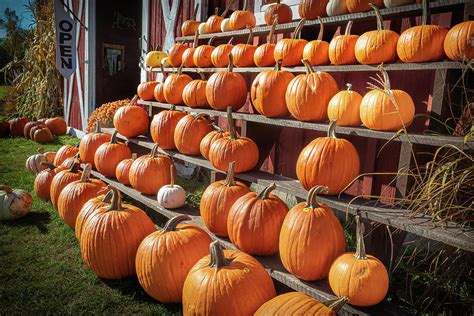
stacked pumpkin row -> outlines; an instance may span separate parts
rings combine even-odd
[[[7,122],[0,122],[0,137],[5,137],[9,136],[16,137],[24,137],[35,141],[42,144],[48,143],[53,140],[53,135],[64,135],[67,131],[67,125],[63,118],[59,117],[51,118],[43,118],[36,121],[32,121],[28,118],[22,117],[12,119]]]

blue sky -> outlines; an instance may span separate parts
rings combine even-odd
[[[9,8],[16,11],[17,14],[20,18],[22,27],[27,28],[29,27],[32,22],[31,19],[31,15],[24,5],[28,3],[28,1],[26,0],[0,0],[0,15],[3,19],[4,17],[4,12],[6,8]],[[2,29],[0,29],[0,38],[3,38],[5,35],[5,31]]]

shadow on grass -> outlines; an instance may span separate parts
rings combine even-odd
[[[8,221],[2,222],[6,226],[13,227],[32,226],[36,226],[41,234],[45,234],[48,233],[48,229],[46,225],[51,222],[51,214],[46,211],[32,211],[24,217],[17,220]]]

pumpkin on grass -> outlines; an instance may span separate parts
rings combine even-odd
[[[45,144],[51,142],[53,139],[53,135],[50,130],[46,127],[36,127],[32,139],[37,142],[41,144]]]
[[[203,157],[208,160],[209,160],[209,153],[212,143],[218,139],[226,137],[230,135],[229,133],[224,131],[218,126],[214,124],[212,124],[212,126],[214,130],[210,132],[201,140],[200,145],[200,152]]]
[[[62,191],[68,184],[78,180],[81,178],[80,163],[75,161],[69,169],[66,169],[59,172],[54,176],[51,182],[50,191],[50,198],[53,205],[57,210],[59,196]]]
[[[234,46],[232,44],[234,38],[233,37],[225,44],[223,44],[216,46],[211,55],[211,61],[214,67],[227,67],[229,64],[229,55],[231,52]]]
[[[253,140],[249,138],[240,136],[236,132],[232,115],[232,107],[227,107],[227,116],[230,135],[216,140],[212,143],[209,152],[209,159],[213,167],[224,172],[228,169],[229,164],[234,160],[236,164],[235,169],[235,173],[245,172],[251,170],[257,165],[259,158],[259,151],[257,146]]]
[[[321,302],[302,292],[291,292],[282,294],[268,301],[260,307],[254,315],[257,316],[275,316],[298,315],[315,315],[336,316],[339,310],[346,304],[347,300],[345,297]]]
[[[271,27],[267,42],[257,47],[254,53],[253,59],[256,66],[261,67],[266,67],[275,65],[274,51],[276,44],[273,43],[274,34],[275,28],[278,23],[278,17],[273,18],[273,24],[271,24]]]
[[[380,8],[383,8],[384,2],[383,4],[383,0],[346,0],[346,5],[349,12],[352,13],[367,12],[371,10],[371,8],[370,4],[372,4]]]
[[[281,23],[290,23],[292,20],[292,11],[290,7],[286,4],[282,3],[281,2],[280,0],[276,0],[276,2],[274,3],[269,4],[264,13],[264,20],[266,24],[270,26],[274,23],[274,20],[278,18],[280,24]]]
[[[235,45],[232,49],[231,53],[233,57],[233,62],[236,67],[251,67],[255,66],[254,61],[254,54],[258,46],[252,44],[253,38],[253,33],[252,28],[248,27],[249,33],[247,41],[245,44],[241,43]]]
[[[474,45],[472,44],[472,40],[474,37],[474,21],[466,21],[453,26],[448,32],[444,41],[444,50],[448,58],[455,61],[471,60],[474,59]]]
[[[37,123],[28,128],[27,128],[28,122],[25,126],[25,127],[24,132],[25,130],[25,129],[29,129],[29,136],[26,138],[33,140],[34,140],[34,135],[36,131],[40,129],[47,128],[45,123],[35,122]]]
[[[31,211],[32,203],[32,198],[29,192],[19,189],[13,189],[8,186],[4,185],[0,185],[0,221],[7,220],[14,220],[23,217]]]
[[[154,90],[156,86],[159,82],[155,81],[149,81],[147,82],[141,82],[137,87],[137,94],[140,99],[146,101],[154,101],[155,99],[154,94]]]
[[[26,123],[23,130],[23,136],[28,139],[30,139],[30,132],[32,128],[43,123],[40,123],[36,121],[29,121],[31,122]]]
[[[306,281],[311,281],[327,278],[331,265],[338,256],[344,253],[345,247],[345,236],[342,226],[337,218],[334,214],[332,209],[317,202],[315,197],[319,193],[327,193],[327,187],[315,186],[309,190],[306,202],[302,202],[296,205],[289,211],[284,220],[281,228],[279,240],[279,248],[280,256],[283,266],[291,273],[297,277]]]
[[[201,78],[192,81],[185,86],[182,96],[184,104],[185,104],[189,107],[194,108],[209,108],[209,105],[207,101],[206,94],[206,89],[207,81],[205,76],[202,72],[198,72]]]
[[[162,63],[167,62],[165,63],[169,63],[172,67],[180,67],[182,64],[182,57],[185,51],[188,47],[186,44],[182,43],[175,43],[171,48],[168,53],[168,57],[163,60]],[[194,32],[190,35],[194,34],[195,30]]]
[[[216,48],[212,45],[216,37],[212,37],[209,41],[207,45],[204,45],[198,46],[195,50],[193,54],[193,60],[196,67],[206,68],[212,66],[211,56],[213,51]]]
[[[31,121],[30,119],[26,118],[22,117],[24,118],[15,118],[8,121],[9,124],[10,136],[15,137],[19,137],[23,136],[24,130],[26,124]]]
[[[288,86],[295,76],[290,72],[281,70],[281,66],[282,60],[278,60],[275,66],[274,70],[266,70],[258,74],[255,78],[252,84],[250,94],[253,105],[257,112],[267,117],[285,117],[289,115],[285,98],[285,94]]]
[[[131,101],[129,105],[120,107],[114,114],[113,123],[116,130],[122,135],[129,138],[138,136],[144,133],[148,130],[149,123],[149,119],[148,114],[144,109],[134,104],[137,99],[136,94]]]
[[[103,133],[101,130],[100,123],[98,120],[96,123],[96,128],[94,132],[86,134],[81,140],[79,144],[79,152],[81,159],[83,163],[91,163],[93,168],[95,167],[94,160],[95,153],[98,147],[103,144],[110,141],[111,135],[107,133]]]
[[[229,63],[227,71],[220,71],[211,75],[207,82],[206,89],[206,97],[209,104],[214,110],[224,110],[231,105],[235,112],[240,109],[245,103],[247,99],[247,82],[241,74],[233,72],[233,58],[232,54],[229,54]]]
[[[244,4],[243,5],[242,10],[237,10],[232,13],[229,19],[229,24],[230,30],[239,30],[243,29],[247,27],[251,27],[252,28],[256,26],[256,19],[254,13],[246,10],[248,10],[248,0],[244,0]]]
[[[349,21],[346,27],[344,35],[339,35],[333,38],[330,43],[328,50],[329,58],[332,64],[337,65],[351,64],[355,64],[357,61],[355,54],[355,48],[359,35],[350,35],[353,21]]]
[[[299,16],[303,19],[313,20],[316,19],[320,16],[324,16],[326,13],[326,6],[329,0],[301,0],[298,8]]]
[[[161,148],[166,149],[175,149],[176,147],[174,141],[174,134],[176,126],[181,119],[187,114],[181,111],[175,110],[175,106],[173,104],[169,110],[163,110],[159,113],[154,116],[150,125],[150,133],[152,138],[154,142],[159,144]]]
[[[108,187],[109,191],[105,194],[103,194],[93,198],[89,199],[82,207],[76,219],[75,232],[76,238],[80,241],[83,231],[84,224],[88,221],[89,218],[95,215],[99,212],[105,212],[107,209],[103,207],[110,205],[112,197],[113,191]]]
[[[389,278],[387,270],[381,261],[374,257],[366,254],[365,247],[363,239],[364,227],[360,220],[358,214],[356,217],[356,253],[346,253],[340,256],[332,265],[329,274],[329,284],[334,293],[338,296],[346,296],[349,300],[349,304],[357,306],[370,306],[375,305],[382,301],[388,292],[389,286]]]
[[[144,194],[156,194],[162,186],[168,184],[171,180],[169,172],[169,169],[173,164],[172,160],[166,155],[159,153],[159,144],[155,144],[150,154],[142,156],[133,161],[129,171],[129,181],[133,188]],[[174,181],[176,180],[176,176],[174,175]]]
[[[250,192],[249,188],[244,184],[234,179],[234,170],[235,162],[230,162],[227,174],[226,179],[212,183],[206,188],[202,195],[200,202],[200,214],[204,223],[209,230],[218,236],[227,237],[228,235],[227,226],[228,214],[230,209],[237,199]]]
[[[159,301],[165,303],[177,303],[181,302],[182,298],[183,287],[186,277],[191,269],[200,259],[209,254],[209,247],[212,240],[206,232],[194,224],[182,224],[183,221],[190,221],[191,217],[187,215],[178,215],[169,220],[163,229],[159,229],[148,236],[143,240],[138,248],[136,258],[136,268],[137,276],[141,286],[150,296]]]
[[[186,20],[182,23],[181,28],[181,32],[182,36],[188,36],[192,35],[197,31],[199,26],[201,22],[197,21],[196,20],[197,13],[199,8],[199,3],[196,3],[193,13],[189,20]]]
[[[184,52],[182,56],[182,65],[185,67],[191,68],[192,67],[196,67],[196,65],[194,62],[194,58],[193,60],[194,53],[199,44],[199,32],[196,30],[192,47],[187,48]]]
[[[296,174],[298,179],[303,187],[308,190],[315,186],[324,186],[328,187],[327,194],[338,194],[342,192],[359,174],[360,166],[360,161],[358,153],[353,144],[347,140],[337,138],[335,133],[336,121],[331,121],[329,125],[327,137],[318,137],[303,148],[298,157],[296,165]]]
[[[212,126],[210,121],[206,117],[204,113],[194,114],[189,114],[185,115],[177,124],[174,132],[174,142],[179,152],[186,155],[200,155],[200,144],[202,140],[206,135],[212,131]]]
[[[272,280],[261,264],[253,257],[243,252],[232,250],[224,250],[218,241],[214,241],[210,247],[210,254],[200,260],[192,267],[185,280],[183,288],[183,315],[253,315],[262,304],[276,296],[275,289]]]
[[[206,32],[209,33],[216,33],[221,32],[221,24],[227,14],[229,10],[229,6],[228,5],[220,16],[219,13],[219,9],[217,6],[215,9],[215,14],[209,17],[206,22]]]
[[[103,175],[107,177],[115,177],[115,171],[117,166],[122,160],[130,158],[132,154],[130,148],[125,144],[117,141],[117,131],[114,132],[110,140],[110,142],[104,143],[98,147],[94,156],[94,162],[95,166],[99,172]]]
[[[136,153],[132,153],[132,157],[131,158],[122,160],[117,166],[116,168],[116,172],[115,176],[117,180],[123,184],[128,185],[130,185],[129,174],[130,168],[133,162],[137,159],[137,155]]]
[[[44,169],[36,175],[34,182],[34,190],[37,196],[42,199],[46,201],[50,200],[50,190],[52,181],[55,175],[61,171],[67,168],[63,166],[55,167],[52,163],[48,162],[40,162]]]
[[[186,199],[186,193],[184,189],[179,185],[175,184],[176,175],[175,174],[175,167],[172,163],[170,166],[170,184],[165,185],[160,188],[157,194],[157,202],[162,206],[167,209],[175,209],[183,207],[185,203]]]
[[[227,227],[229,238],[236,247],[245,252],[252,255],[273,255],[278,251],[279,237],[282,224],[288,212],[288,207],[281,199],[274,195],[270,194],[276,187],[274,182],[261,191],[260,193],[250,192],[237,199],[230,209],[228,215]]]
[[[422,23],[421,25],[412,27],[406,30],[401,34],[397,44],[397,53],[401,61],[406,62],[422,62],[437,61],[442,59],[445,57],[444,48],[444,42],[448,32],[447,29],[438,25],[427,25],[429,22],[429,7],[428,0],[423,0],[423,8]]]
[[[180,66],[176,74],[172,74],[167,77],[163,85],[163,93],[166,100],[168,104],[178,105],[183,104],[183,100],[182,95],[184,89],[186,85],[192,81],[192,78],[186,74],[182,74],[182,66]]]
[[[65,135],[67,131],[67,124],[65,120],[61,117],[56,117],[54,118],[50,118],[45,121],[45,123],[48,128],[51,132],[52,134],[57,135]]]
[[[301,39],[301,31],[306,21],[303,17],[296,27],[291,39],[284,38],[279,41],[276,45],[274,51],[274,57],[275,61],[282,60],[282,66],[297,66],[301,64],[301,60],[303,55],[304,48],[308,41],[304,39]]]
[[[83,224],[80,240],[81,251],[84,262],[92,271],[100,277],[106,279],[122,279],[135,274],[135,262],[136,252],[143,239],[150,234],[155,231],[155,226],[146,213],[137,207],[129,204],[122,204],[121,196],[117,189],[111,187],[113,194],[110,205],[104,206],[96,210],[95,216],[90,216]]]
[[[59,166],[68,158],[73,157],[77,154],[79,153],[79,149],[75,146],[67,145],[63,145],[56,153],[53,163],[55,166]]]
[[[105,190],[106,184],[100,180],[96,179],[91,179],[90,175],[92,168],[91,164],[87,164],[84,168],[80,179],[70,183],[63,188],[58,198],[57,205],[58,213],[67,225],[74,229],[76,223],[76,219],[83,205],[90,199],[95,197]]]
[[[52,163],[54,161],[55,153],[56,152],[46,152],[45,153],[44,148],[38,148],[37,153],[27,158],[25,165],[26,165],[26,169],[31,173],[35,175],[39,173],[40,171],[44,170],[48,167],[44,165],[42,165],[42,162],[48,162]]]
[[[289,82],[285,95],[286,102],[288,110],[295,119],[302,121],[310,122],[327,121],[327,109],[330,99],[339,91],[336,80],[328,73],[319,71],[314,72],[312,67],[307,60],[303,60],[306,70],[306,74],[301,74],[297,76]]]
[[[329,58],[328,52],[329,48],[329,43],[323,40],[324,29],[324,25],[322,19],[318,17],[320,28],[318,36],[316,40],[313,40],[307,43],[304,48],[302,58],[308,60],[311,65],[326,65],[330,63]]]
[[[414,117],[415,111],[414,103],[410,95],[403,90],[391,89],[390,80],[388,74],[382,66],[377,67],[382,75],[373,80],[380,86],[369,83],[370,91],[362,98],[360,106],[360,117],[363,124],[369,129],[385,131],[397,131],[402,128],[406,128],[412,121]]]
[[[360,105],[362,100],[362,96],[356,91],[352,91],[352,86],[350,83],[346,83],[347,89],[339,92],[331,98],[329,102],[327,112],[330,120],[336,120],[336,125],[341,126],[361,126],[360,113]]]

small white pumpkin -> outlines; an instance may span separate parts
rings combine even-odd
[[[230,24],[230,18],[225,18],[221,23],[221,30],[222,32],[231,31]]]
[[[161,65],[165,68],[167,68],[172,67],[170,63],[169,64],[169,60],[168,57],[166,57],[161,60]]]
[[[48,168],[40,163],[44,162],[48,162],[52,163],[54,161],[55,153],[56,152],[44,152],[44,148],[39,148],[37,151],[38,153],[27,158],[25,165],[27,170],[31,173],[35,175],[42,171]]]
[[[347,10],[346,0],[330,0],[327,5],[326,7],[326,11],[328,16],[333,16],[347,14],[349,13],[348,8]]]
[[[170,165],[170,173],[171,183],[160,188],[157,194],[157,200],[160,205],[167,209],[175,209],[184,206],[186,198],[186,193],[184,189],[180,186],[174,183],[175,172],[174,165]]]
[[[26,215],[31,211],[32,203],[32,198],[30,194],[26,191],[18,189],[12,190],[9,186],[2,185],[0,188],[0,220],[11,220],[20,218]]]
[[[412,4],[415,3],[415,0],[383,0],[385,7],[390,8],[395,7]]]
[[[209,33],[207,31],[207,24],[204,22],[200,23],[200,24],[198,28],[198,33],[201,34],[205,34]]]

